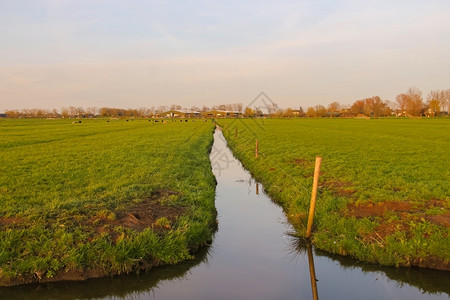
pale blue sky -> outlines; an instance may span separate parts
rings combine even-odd
[[[184,106],[241,102],[245,105],[263,91],[282,107],[305,107],[337,101],[346,104],[361,98],[378,95],[385,100],[394,100],[396,95],[415,85],[426,94],[432,89],[450,89],[450,0],[410,1],[247,1],[202,1],[32,0],[0,0],[0,110],[38,107],[43,108],[60,108],[64,106],[111,106],[125,108],[136,108],[175,103]]]

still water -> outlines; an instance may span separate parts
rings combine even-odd
[[[96,279],[80,282],[71,282],[13,287],[0,289],[0,299],[164,299],[337,299],[449,299],[450,291],[450,277],[448,272],[416,269],[412,268],[408,269],[382,268],[357,262],[337,256],[332,256],[314,250],[302,241],[289,235],[293,230],[286,220],[281,208],[274,204],[261,187],[232,155],[228,148],[221,132],[217,130],[210,158],[217,181],[216,197],[219,225],[212,246],[197,253],[196,259],[173,266],[167,266],[156,268],[145,274],[122,276],[114,278]]]

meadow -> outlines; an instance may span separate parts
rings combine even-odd
[[[5,119],[0,121],[0,286],[38,281],[69,279],[80,279],[125,273],[147,269],[157,265],[175,263],[192,257],[192,252],[211,241],[216,225],[216,212],[214,204],[216,182],[211,170],[209,154],[212,145],[214,125],[211,121],[168,122],[164,124],[146,120],[84,120],[73,125],[72,120],[15,120]]]
[[[359,260],[389,266],[416,266],[450,270],[450,211],[450,163],[448,157],[450,153],[450,119],[237,119],[219,121],[230,147],[235,155],[264,187],[267,193],[284,208],[286,214],[295,227],[298,235],[304,236],[311,195],[315,157],[323,157],[313,231],[311,241],[317,248],[336,254],[353,257]],[[259,156],[255,159],[255,143],[257,139],[259,144]]]

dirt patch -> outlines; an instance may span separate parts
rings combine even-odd
[[[387,211],[402,212],[407,212],[411,211],[412,207],[410,203],[405,202],[391,201],[386,201],[384,202],[376,203],[370,202],[359,205],[351,204],[347,206],[350,216],[353,216],[357,218],[361,218],[377,216],[381,217],[385,215]]]
[[[95,232],[99,234],[106,232],[118,237],[118,233],[114,231],[114,228],[120,226],[132,229],[139,231],[143,231],[147,228],[151,228],[158,232],[162,232],[171,229],[172,224],[182,215],[188,210],[185,206],[173,205],[170,206],[161,204],[161,200],[171,195],[178,195],[176,192],[165,190],[154,192],[151,197],[144,199],[140,202],[131,205],[124,210],[116,210],[114,217],[107,215],[96,216],[91,218],[87,221],[88,226],[95,228]]]
[[[442,226],[446,227],[450,227],[450,212],[446,212],[446,213],[439,215],[434,215],[426,216],[425,219],[432,223]]]
[[[330,180],[327,180],[323,183],[325,187],[332,191],[335,195],[350,198],[356,193],[356,191],[353,187],[352,183],[348,182],[345,182],[334,179]]]
[[[379,217],[379,225],[371,232],[361,232],[360,234],[362,239],[365,243],[377,245],[382,248],[386,246],[386,237],[399,232],[405,232],[407,239],[413,235],[410,224],[414,222],[428,221],[435,224],[446,227],[450,227],[450,211],[440,215],[433,215],[425,216],[425,209],[438,207],[443,209],[445,205],[443,200],[434,199],[426,202],[420,205],[414,205],[408,202],[388,201],[377,203],[369,202],[358,205],[350,204],[347,206],[348,210],[344,215],[348,217],[364,218],[369,217]],[[425,258],[419,258],[406,262],[405,266],[414,266],[444,270],[450,270],[450,262],[438,257],[430,256]],[[398,220],[387,220],[385,216],[388,213],[394,213],[398,216]],[[428,238],[428,235],[424,234],[424,238]]]
[[[302,167],[311,167],[312,165],[313,164],[305,159],[301,158],[297,158],[295,159],[294,159],[288,162],[290,163],[298,165]]]
[[[445,201],[441,199],[432,199],[428,201],[427,201],[425,205],[425,208],[430,209],[428,208],[433,208],[437,207],[441,208],[445,208]]]
[[[409,225],[406,224],[401,222],[392,222],[390,223],[383,223],[379,225],[375,228],[373,232],[369,233],[363,235],[363,239],[367,242],[369,242],[373,243],[373,242],[382,244],[384,239],[388,236],[395,233],[395,232],[402,231],[406,232],[410,229]]]
[[[10,217],[0,217],[0,227],[12,227],[23,224],[26,221],[20,218]]]
[[[158,219],[165,218],[172,223],[181,215],[186,211],[186,208],[181,206],[165,206],[153,199],[144,199],[143,201],[131,207],[123,212],[117,212],[117,219],[112,223],[117,226],[122,226],[141,231],[148,227],[154,226],[167,228],[168,225],[160,225],[155,223]]]

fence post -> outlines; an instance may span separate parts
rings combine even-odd
[[[258,158],[258,154],[259,144],[258,140],[256,140],[255,151],[255,158]]]
[[[320,170],[321,162],[322,158],[320,157],[316,157],[313,184],[313,188],[311,198],[310,208],[309,213],[307,226],[306,237],[308,240],[311,236],[311,232],[315,210],[316,199]]]

